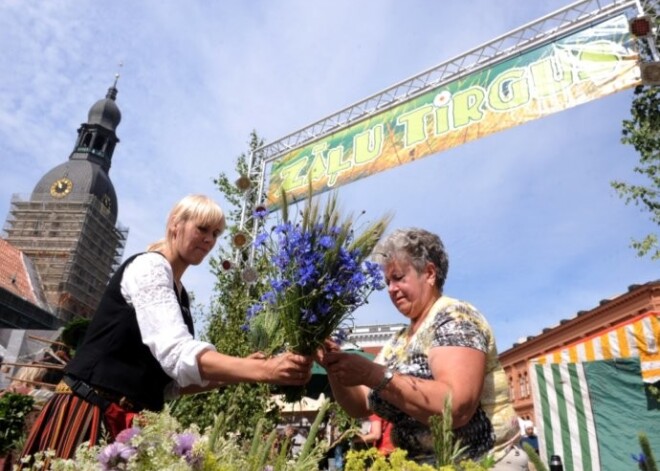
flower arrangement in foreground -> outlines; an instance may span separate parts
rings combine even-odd
[[[263,431],[263,422],[259,422],[252,441],[246,440],[231,431],[232,417],[219,414],[216,418],[214,425],[203,433],[194,425],[184,430],[167,409],[160,413],[142,412],[138,425],[120,432],[114,442],[91,447],[86,444],[80,445],[73,459],[54,458],[51,452],[39,453],[23,459],[21,469],[33,471],[47,469],[54,471],[118,471],[122,470],[151,471],[306,471],[319,469],[318,464],[326,450],[325,442],[320,442],[315,439],[321,421],[325,416],[330,404],[327,400],[320,408],[316,421],[310,430],[310,442],[295,459],[290,453],[291,445],[288,440],[278,444],[279,430]]]
[[[143,412],[134,426],[121,432],[115,442],[91,447],[84,443],[78,448],[74,459],[54,459],[51,452],[41,453],[23,459],[21,470],[30,471],[48,469],[54,471],[236,471],[316,471],[322,469],[320,464],[323,457],[336,442],[331,444],[328,437],[319,440],[318,433],[322,428],[333,405],[329,400],[324,400],[309,431],[307,439],[299,454],[292,456],[290,439],[283,438],[277,429],[270,431],[264,429],[263,421],[259,422],[252,439],[248,440],[233,432],[234,416],[222,413],[217,416],[213,426],[202,432],[194,425],[184,429],[170,414],[168,409],[160,413]],[[407,452],[396,448],[389,457],[380,456],[375,448],[360,451],[352,450],[347,453],[345,471],[481,471],[487,471],[493,464],[486,459],[479,463],[468,460],[459,462],[460,444],[453,443],[453,434],[447,421],[435,417],[436,421],[433,429],[438,465],[418,464],[407,459]],[[338,440],[348,440],[360,430],[351,428]]]
[[[355,309],[364,304],[371,293],[384,287],[380,266],[367,260],[386,228],[390,218],[385,216],[368,225],[359,233],[355,230],[352,216],[342,218],[339,212],[336,195],[330,196],[322,209],[311,197],[311,191],[299,221],[290,221],[286,196],[282,196],[282,217],[280,222],[270,230],[258,234],[254,242],[254,249],[269,261],[266,276],[266,291],[259,300],[248,308],[246,325],[253,348],[270,355],[284,349],[307,355],[311,354],[341,327],[346,327]],[[287,390],[287,399],[291,401],[302,397],[302,388],[297,388],[297,394]]]

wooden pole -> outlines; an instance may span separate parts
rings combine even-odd
[[[41,382],[22,379],[15,377],[8,376],[9,379],[24,383],[27,383],[50,389],[55,389],[56,385],[48,383]]]
[[[18,363],[6,362],[2,362],[2,365],[16,366],[23,367],[35,367],[59,370],[62,370],[65,366],[45,363]]]
[[[69,346],[64,343],[56,341],[51,340],[44,338],[32,335],[28,335],[29,338],[42,342],[47,343],[54,345],[70,348]]]

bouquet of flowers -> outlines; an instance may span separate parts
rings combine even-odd
[[[378,265],[367,260],[389,223],[390,217],[385,216],[367,225],[357,234],[352,216],[342,218],[339,213],[336,195],[329,197],[323,209],[309,195],[298,222],[290,221],[286,196],[282,195],[282,221],[269,231],[258,234],[254,242],[255,249],[268,259],[266,290],[259,300],[248,308],[246,324],[253,347],[269,355],[284,349],[307,355],[311,354],[341,327],[346,327],[354,310],[365,303],[372,291],[384,288],[383,277]],[[287,391],[287,400],[302,398],[303,389],[299,388],[296,392]]]

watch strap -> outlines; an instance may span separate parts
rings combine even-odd
[[[372,389],[373,392],[376,393],[380,392],[393,378],[394,374],[394,372],[391,368],[387,368],[384,373],[383,377],[379,384]]]

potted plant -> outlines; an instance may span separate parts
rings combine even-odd
[[[30,396],[8,392],[0,396],[0,470],[9,469],[8,465],[11,460],[12,454],[15,450],[17,444],[23,436],[26,431],[26,418],[33,408],[34,404],[34,398]]]

